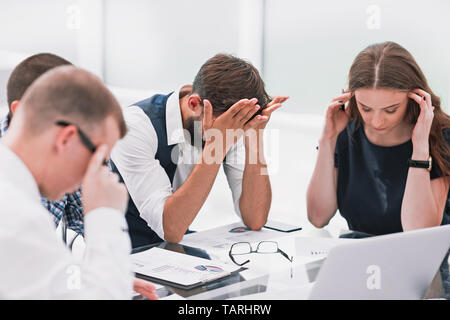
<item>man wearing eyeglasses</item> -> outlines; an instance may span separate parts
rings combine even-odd
[[[271,189],[263,149],[263,131],[273,111],[280,107],[287,97],[278,97],[271,102],[258,71],[249,63],[232,55],[218,54],[207,61],[200,69],[192,85],[185,85],[167,95],[158,94],[127,108],[124,112],[129,134],[113,149],[111,158],[115,172],[120,174],[130,194],[130,200],[126,216],[133,248],[162,241],[179,242],[205,202],[222,164],[232,194],[235,212],[250,229],[259,231],[266,222],[271,202]],[[227,139],[230,132],[236,139]]]
[[[7,87],[7,96],[9,111],[6,117],[0,122],[0,137],[4,135],[7,130],[14,115],[27,88],[40,76],[49,70],[59,66],[68,65],[72,65],[69,61],[59,56],[49,53],[38,53],[27,58],[15,67],[8,80]],[[76,190],[75,192],[64,195],[63,198],[56,201],[50,201],[46,198],[42,198],[42,203],[52,215],[56,228],[62,220],[64,225],[78,234],[84,237],[83,214],[83,210],[81,198],[81,190]]]
[[[30,56],[24,60],[15,67],[8,80],[7,87],[7,96],[9,111],[6,117],[0,121],[0,138],[5,134],[13,118],[14,113],[19,109],[20,101],[28,88],[33,82],[46,72],[59,66],[68,65],[73,64],[61,57],[50,53],[40,53]],[[44,206],[52,216],[56,228],[62,222],[64,228],[68,228],[76,232],[77,236],[82,236],[84,239],[84,221],[83,208],[80,188],[72,193],[67,193],[60,199],[56,201],[51,201],[44,197],[41,197],[41,201]],[[149,282],[135,277],[133,289],[137,292],[149,299],[157,299],[154,286]],[[79,131],[80,137],[85,145],[94,152],[95,147],[88,137],[80,128]],[[61,121],[56,125],[65,126],[70,125],[67,122]],[[71,249],[76,236],[68,246]],[[65,236],[62,240],[66,241]]]
[[[7,131],[0,141],[0,202],[2,206],[0,213],[0,253],[2,260],[0,267],[0,297],[10,299],[26,298],[30,299],[111,298],[127,299],[131,297],[133,281],[129,262],[130,245],[124,213],[128,199],[125,186],[118,182],[118,178],[103,164],[115,143],[126,134],[126,128],[121,109],[117,101],[99,79],[86,71],[69,66],[62,66],[49,71],[35,81],[27,90]],[[55,236],[53,221],[41,204],[40,194],[52,201],[60,199],[65,193],[74,191],[83,184],[84,219],[86,238],[85,260],[78,262]],[[88,138],[95,149],[87,147],[82,135]]]

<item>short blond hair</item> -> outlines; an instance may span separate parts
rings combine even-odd
[[[103,122],[108,116],[112,116],[116,121],[120,131],[120,136],[124,137],[127,131],[121,108],[117,100],[109,90],[98,77],[85,70],[71,66],[59,66],[47,72],[40,77],[26,90],[21,103],[21,108],[24,112],[27,126],[36,134],[52,126],[56,120],[67,120],[87,128],[94,128]]]

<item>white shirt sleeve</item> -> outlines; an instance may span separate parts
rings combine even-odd
[[[242,191],[242,185],[243,177],[245,166],[245,148],[244,141],[243,137],[237,141],[228,152],[226,156],[226,161],[224,161],[223,166],[224,171],[227,178],[227,181],[232,193],[233,202],[235,211],[238,216],[242,218],[239,204]]]
[[[172,193],[172,188],[171,183],[164,169],[155,157],[158,145],[158,141],[156,133],[149,119],[138,106],[126,108],[124,114],[128,129],[128,134],[116,144],[111,153],[111,158],[121,175],[127,187],[128,191],[140,214],[140,217],[145,220],[150,228],[157,233],[160,238],[164,240],[163,219],[163,213],[165,201]]]
[[[2,223],[0,227],[0,254],[2,261],[0,268],[0,296],[9,299],[130,299],[132,295],[133,278],[130,259],[131,243],[126,228],[126,222],[123,214],[114,209],[106,208],[99,208],[87,214],[85,219],[86,237],[86,255],[82,261],[75,259],[56,233],[49,214],[38,202],[27,201],[11,195],[6,206],[2,206]]]

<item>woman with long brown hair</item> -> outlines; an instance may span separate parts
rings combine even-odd
[[[368,46],[354,60],[349,73],[349,87],[341,95],[333,99],[327,110],[325,124],[319,144],[317,162],[307,191],[307,208],[309,221],[318,228],[327,225],[338,209],[347,222],[350,229],[372,235],[378,235],[434,226],[450,223],[450,215],[446,205],[449,192],[450,158],[450,117],[441,110],[440,100],[431,90],[422,71],[410,53],[398,44],[390,42]]]

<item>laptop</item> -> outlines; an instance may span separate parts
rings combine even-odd
[[[356,240],[339,245],[331,249],[323,265],[320,269],[315,282],[309,294],[308,299],[422,299],[430,285],[450,247],[450,225],[441,226]]]

